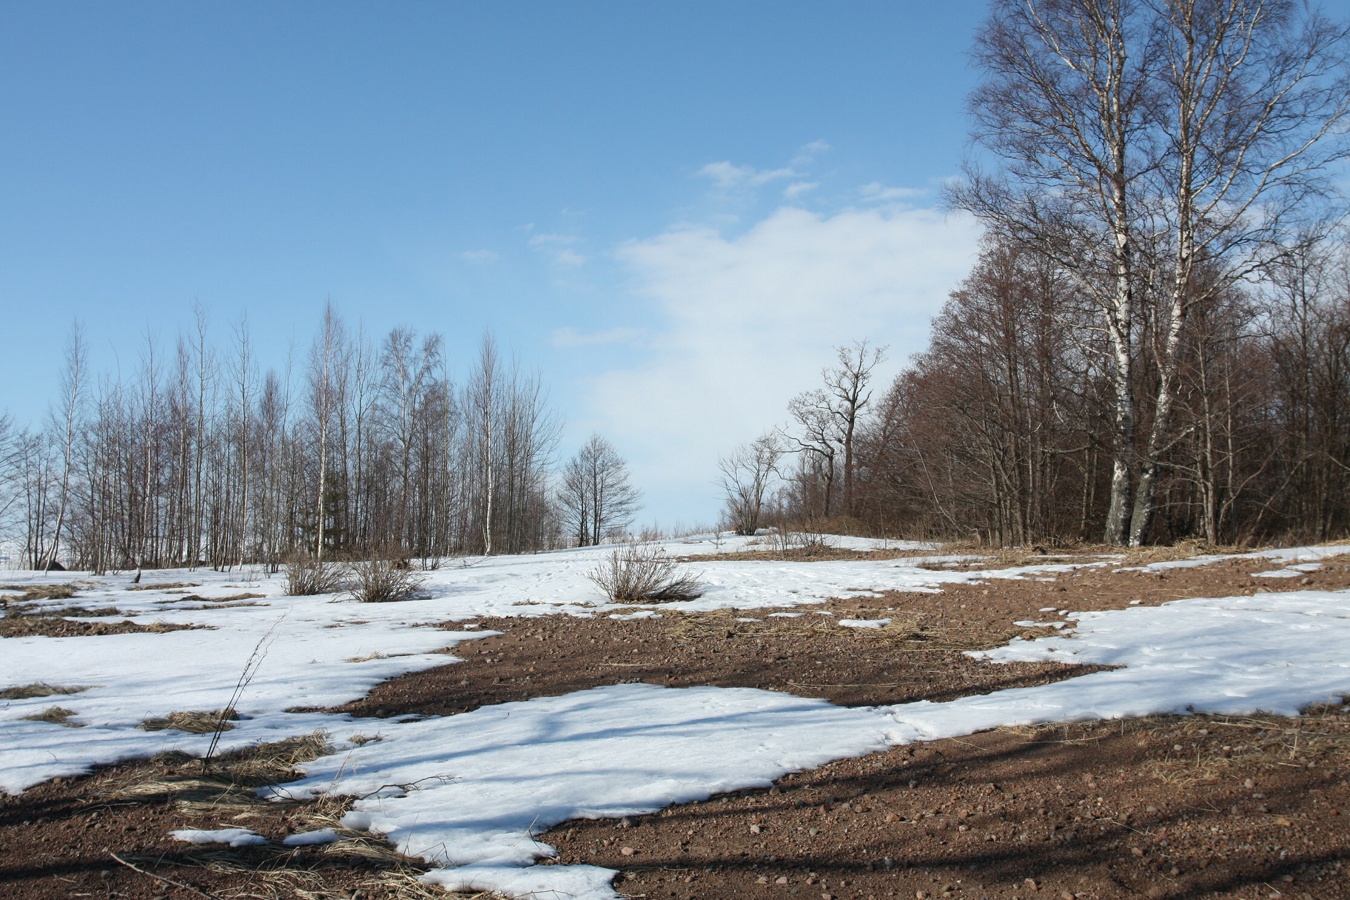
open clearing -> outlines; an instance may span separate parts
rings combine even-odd
[[[423,599],[387,605],[280,596],[280,581],[257,573],[160,572],[132,592],[129,577],[16,576],[0,648],[0,817],[0,895],[19,897],[447,897],[440,885],[494,887],[513,896],[650,897],[1350,897],[1350,711],[1345,609],[1350,582],[1347,547],[1181,561],[1162,558],[1004,556],[978,560],[904,548],[842,551],[811,562],[735,555],[741,544],[681,544],[709,588],[697,602],[609,608],[585,578],[605,551],[572,551],[443,568],[430,574]],[[212,766],[198,760],[218,740]],[[66,591],[23,591],[63,582]]]

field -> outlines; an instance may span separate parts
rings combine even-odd
[[[0,895],[19,897],[447,897],[445,890],[549,897],[1350,897],[1350,706],[1348,546],[1187,558],[1185,552],[965,555],[928,548],[832,539],[828,549],[700,540],[669,545],[706,587],[699,600],[637,607],[608,605],[587,578],[608,550],[457,562],[428,573],[420,597],[403,603],[361,604],[340,596],[285,598],[280,579],[257,571],[148,573],[146,578],[16,575],[0,588],[9,608],[0,624]]]

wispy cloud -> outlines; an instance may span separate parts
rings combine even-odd
[[[579,267],[585,264],[586,258],[572,247],[578,242],[576,236],[556,233],[531,234],[528,241],[530,247],[551,257],[554,262],[560,265],[568,267]]]
[[[819,187],[819,182],[795,182],[784,189],[783,196],[789,200],[793,200]]]
[[[830,145],[825,140],[816,140],[805,145],[801,148],[792,162],[793,167],[800,167],[808,165],[818,157],[831,149]]]
[[[500,255],[494,251],[483,249],[465,251],[459,254],[460,258],[468,262],[478,264],[488,264],[496,262],[500,259]]]
[[[750,166],[738,166],[726,161],[708,163],[700,169],[698,174],[711,180],[717,187],[726,190],[748,187],[758,187],[773,181],[798,177],[798,173],[789,167],[770,170],[760,170]]]

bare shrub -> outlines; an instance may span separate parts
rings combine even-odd
[[[694,599],[702,594],[702,586],[697,575],[679,572],[679,561],[669,557],[660,546],[629,541],[615,548],[606,560],[588,575],[612,602],[627,603],[668,602]]]
[[[347,566],[351,582],[350,593],[352,598],[361,602],[388,602],[412,599],[424,584],[425,577],[414,569],[406,560],[395,558],[391,559],[373,559],[355,562]]]
[[[308,553],[299,553],[290,557],[285,564],[286,593],[291,596],[309,596],[337,592],[343,587],[342,569],[336,564],[321,560]]]
[[[794,524],[785,523],[770,532],[769,541],[772,550],[784,558],[802,559],[828,555],[833,548],[826,537],[815,523],[807,521]]]

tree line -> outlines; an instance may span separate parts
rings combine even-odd
[[[820,387],[790,401],[791,423],[722,460],[728,519],[747,530],[765,506],[795,521],[849,517],[865,528],[968,538],[1002,545],[1089,539],[1124,546],[1198,535],[1212,542],[1341,536],[1350,526],[1350,305],[1342,180],[1350,152],[1350,30],[1303,4],[1278,0],[996,0],[974,46],[983,79],[971,98],[974,138],[985,154],[947,194],[951,208],[975,214],[987,228],[980,260],[934,321],[930,343],[876,401],[857,389],[879,358],[863,344],[842,348]]]
[[[22,564],[43,569],[58,563],[99,572],[122,567],[276,565],[299,554],[318,559],[413,557],[431,560],[454,555],[528,552],[576,542],[590,543],[629,524],[640,496],[627,482],[627,464],[604,438],[595,435],[568,465],[591,479],[555,486],[552,469],[562,422],[549,407],[539,377],[504,359],[493,338],[485,335],[462,383],[455,383],[441,336],[395,327],[379,343],[349,329],[330,303],[300,364],[260,372],[245,321],[236,326],[226,351],[211,345],[205,313],[198,309],[196,327],[167,357],[147,338],[138,369],[128,381],[92,375],[78,326],[67,345],[60,395],[44,430],[22,430],[0,417],[0,517],[21,540]]]

